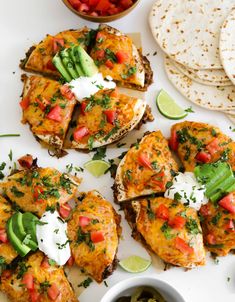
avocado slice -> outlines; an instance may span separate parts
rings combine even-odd
[[[38,248],[37,242],[34,242],[31,237],[31,235],[26,232],[23,225],[23,214],[19,212],[16,212],[12,217],[12,227],[15,234],[18,239],[24,244],[34,251]]]
[[[66,82],[70,82],[72,79],[71,75],[69,73],[64,66],[62,61],[58,53],[53,57],[52,63],[53,61],[53,63],[57,69],[61,74],[66,81]]]
[[[69,53],[68,49],[67,49],[60,51],[60,57],[62,61],[63,65],[67,71],[71,76],[74,79],[78,78],[79,76],[77,73],[77,72],[75,68],[75,64],[72,59],[69,55]]]
[[[79,76],[85,76],[85,74],[82,69],[80,65],[80,62],[77,50],[77,49],[76,45],[75,47],[69,48],[68,51],[69,55],[74,63],[75,64],[75,68]]]
[[[18,253],[21,257],[23,257],[27,255],[31,250],[30,248],[21,242],[21,241],[16,235],[13,230],[13,216],[8,220],[7,225],[7,231],[8,237],[11,243],[14,248]]]
[[[98,69],[94,62],[94,61],[82,47],[78,45],[74,51],[75,53],[76,61],[80,61],[80,65],[83,71],[85,76],[90,77],[91,77],[98,73]]]
[[[36,225],[38,220],[39,220],[36,216],[29,212],[25,212],[24,214],[23,212],[23,216],[22,220],[24,229],[26,233],[31,235],[31,239],[36,243],[37,243],[36,230]]]

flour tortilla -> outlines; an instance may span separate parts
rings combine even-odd
[[[193,69],[186,67],[183,65],[172,60],[172,63],[184,74],[191,79],[199,83],[210,86],[229,86],[233,85],[232,82],[231,82],[223,69],[203,69],[199,70]]]
[[[227,18],[224,22],[221,30],[220,39],[220,54],[222,63],[225,70],[229,78],[235,86],[235,9],[233,9],[230,13]]]
[[[162,49],[169,57],[182,64],[191,68],[198,69],[218,69],[222,68],[219,53],[219,37],[220,29],[225,19],[232,8],[235,4],[235,0],[157,0],[153,6],[151,11],[149,20],[151,29],[154,37]]]
[[[222,87],[216,86],[206,86],[196,82],[187,77],[176,68],[171,59],[166,57],[165,60],[165,68],[167,75],[169,79],[176,88],[189,100],[197,105],[205,108],[211,110],[225,111],[228,110],[235,110],[235,86]]]

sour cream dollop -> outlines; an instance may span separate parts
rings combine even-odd
[[[101,89],[113,89],[116,87],[116,83],[111,80],[113,79],[109,76],[104,79],[102,73],[98,73],[91,77],[80,77],[76,79],[71,81],[69,84],[71,90],[74,94],[78,101],[80,101],[85,98],[89,97],[93,95]]]
[[[167,198],[180,201],[181,203],[186,204],[195,209],[198,210],[200,209],[201,205],[205,204],[209,201],[205,195],[205,193],[206,189],[204,185],[200,184],[197,180],[194,174],[195,173],[190,172],[180,173],[179,171],[178,175],[173,178],[172,185],[170,188],[168,188],[164,195]]]
[[[67,262],[71,255],[70,247],[69,242],[67,235],[67,224],[59,215],[57,211],[53,213],[50,211],[46,211],[41,218],[39,223],[36,227],[36,234],[38,242],[39,249],[46,254],[49,258],[53,260],[59,265],[63,265]]]

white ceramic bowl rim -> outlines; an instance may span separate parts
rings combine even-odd
[[[147,286],[155,288],[161,293],[166,300],[168,302],[186,302],[185,300],[177,290],[172,286],[168,283],[157,278],[148,276],[137,276],[139,277],[134,277],[127,279],[124,280],[118,283],[109,289],[108,291],[103,297],[100,302],[116,302],[116,298],[117,299],[123,295],[128,295],[131,290],[137,287],[143,286]]]

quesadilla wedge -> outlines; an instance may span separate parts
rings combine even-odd
[[[17,205],[24,211],[32,212],[40,217],[49,208],[56,209],[57,206],[60,206],[66,203],[74,197],[77,192],[77,188],[80,183],[80,180],[66,173],[61,173],[57,170],[53,168],[45,168],[33,167],[32,169],[22,170],[11,175],[3,182],[0,185],[0,187],[8,198]]]
[[[90,191],[83,196],[81,201],[77,203],[75,210],[74,210],[71,218],[68,222],[68,236],[71,241],[71,252],[76,264],[83,269],[94,278],[97,282],[101,282],[111,274],[115,268],[117,263],[116,259],[119,237],[121,232],[120,221],[120,215],[118,215],[110,203],[103,198],[97,191]]]
[[[147,90],[147,88],[152,82],[153,74],[149,62],[146,57],[142,57],[141,51],[137,49],[130,37],[107,25],[101,24],[98,29],[96,37],[96,42],[90,53],[91,56],[94,60],[104,77],[111,76],[118,84],[122,86],[139,90]]]
[[[72,288],[67,279],[63,269],[55,264],[46,266],[43,263],[45,256],[39,251],[20,261],[15,269],[4,272],[1,277],[0,290],[6,294],[10,301],[25,302],[39,301],[48,302],[52,301],[69,302],[78,302],[77,298]]]
[[[211,163],[215,162],[220,159],[228,162],[231,166],[233,171],[235,168],[235,143],[227,136],[223,134],[219,128],[210,125],[205,123],[201,123],[186,121],[179,123],[175,124],[171,129],[171,133],[170,144],[171,149],[175,151],[179,157],[186,171],[194,171],[195,166],[199,163]]]
[[[70,138],[69,148],[78,149],[92,149],[115,142],[121,138],[134,128],[136,127],[144,115],[146,107],[146,102],[140,99],[121,94],[116,90],[101,90],[91,97],[85,99],[80,103],[78,116],[73,124],[77,124],[72,130],[72,132],[69,132]]]
[[[20,67],[26,71],[30,71],[51,77],[56,78],[60,78],[60,74],[55,67],[52,62],[54,55],[63,48],[68,48],[74,45],[80,45],[86,48],[89,41],[89,34],[90,30],[85,27],[79,30],[69,30],[63,31],[59,33],[54,36],[48,35],[38,45],[32,46],[26,54],[26,58],[21,61]]]
[[[71,93],[67,91],[67,88],[56,81],[50,80],[46,78],[38,76],[24,77],[24,82],[23,97],[20,103],[23,111],[23,117],[22,122],[30,125],[31,130],[37,139],[47,145],[54,146],[59,149],[62,148],[64,139],[71,119],[74,107],[76,102],[74,97]]]
[[[0,261],[1,259],[0,271],[1,273],[1,266],[11,263],[17,256],[17,253],[12,246],[8,240],[7,236],[7,232],[6,228],[8,219],[13,215],[14,211],[12,208],[11,204],[4,198],[0,195]]]
[[[234,204],[235,198],[235,193],[233,192],[223,198],[223,202],[219,201],[219,203],[214,203],[210,201],[205,205],[202,206],[200,210],[200,214],[202,218],[201,221],[205,246],[211,252],[219,256],[226,256],[230,251],[235,249],[235,215],[234,211],[229,211],[220,205],[226,205],[225,197],[228,203],[232,198]],[[235,209],[235,206],[232,207]]]
[[[140,241],[149,249],[158,255],[164,262],[183,267],[188,268],[205,264],[205,250],[203,244],[203,238],[200,223],[195,209],[185,206],[179,202],[161,197],[152,197],[129,202],[123,205],[126,217],[133,230],[133,236],[136,240]]]
[[[115,198],[119,202],[154,193],[164,192],[166,189],[166,184],[171,181],[175,171],[178,171],[178,166],[173,157],[169,149],[167,140],[165,139],[160,131],[156,131],[147,134],[143,137],[139,144],[135,144],[127,153],[122,160],[118,167],[115,180],[114,191]]]

